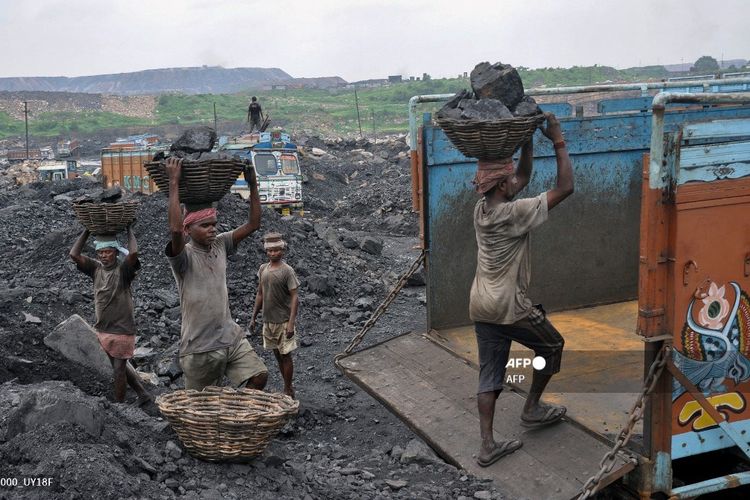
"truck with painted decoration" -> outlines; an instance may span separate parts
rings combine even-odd
[[[145,194],[150,194],[158,190],[156,183],[152,180],[144,166],[147,162],[151,161],[157,153],[167,150],[167,146],[160,143],[155,136],[148,134],[134,136],[111,143],[109,147],[101,149],[101,171],[102,183],[107,188],[117,186],[130,193],[139,192]]]
[[[565,341],[561,372],[552,378],[543,399],[568,407],[565,420],[553,427],[522,433],[519,418],[533,372],[533,353],[514,345],[506,375],[507,390],[499,395],[494,426],[498,439],[522,439],[524,447],[487,468],[478,467],[474,456],[480,444],[476,394],[478,349],[468,311],[469,292],[477,262],[472,216],[477,197],[471,184],[477,162],[460,154],[428,113],[417,117],[420,103],[446,101],[451,95],[416,96],[409,102],[414,210],[420,214],[420,246],[413,270],[424,261],[428,321],[424,331],[410,332],[355,352],[360,335],[335,362],[342,372],[406,422],[445,460],[475,475],[491,479],[508,498],[586,499],[605,488],[645,498],[685,499],[739,487],[733,498],[743,498],[750,480],[750,79],[725,79],[527,90],[545,111],[553,111],[560,120],[574,168],[576,191],[531,236],[531,300],[542,303]],[[534,176],[520,196],[534,196],[554,186],[556,164],[553,146],[537,132],[534,138]],[[596,96],[596,113],[587,115],[569,103],[587,95]]]
[[[303,214],[304,206],[302,196],[302,177],[297,149],[296,145],[291,142],[290,136],[279,129],[275,129],[269,132],[264,132],[234,139],[221,146],[220,151],[227,152],[250,161],[254,168],[258,182],[258,187],[261,204],[269,206],[286,215],[293,213]],[[250,192],[243,174],[233,185],[231,191],[247,199]]]

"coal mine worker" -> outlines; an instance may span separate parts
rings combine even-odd
[[[115,237],[96,237],[95,246],[97,260],[82,255],[82,250],[88,239],[90,232],[86,230],[79,236],[69,254],[79,270],[92,278],[94,288],[95,322],[94,327],[98,340],[113,366],[114,384],[114,399],[118,402],[124,402],[128,385],[136,392],[138,405],[144,405],[152,401],[153,397],[146,391],[138,374],[128,360],[133,357],[136,331],[131,285],[140,267],[137,242],[131,226],[127,228],[128,250],[122,248]],[[121,260],[117,256],[124,256]]]
[[[557,172],[555,188],[534,197],[521,199],[514,198],[529,182],[532,174],[533,145],[531,139],[523,146],[517,170],[510,158],[499,162],[479,162],[474,184],[481,197],[474,208],[474,225],[478,249],[476,271],[470,293],[470,318],[474,322],[479,355],[478,409],[480,417],[481,446],[477,458],[478,465],[486,467],[521,447],[523,442],[516,440],[494,441],[493,424],[496,401],[502,389],[512,340],[534,350],[536,360],[530,390],[521,415],[521,425],[528,428],[537,428],[559,422],[566,413],[566,407],[540,403],[540,398],[552,375],[559,372],[564,339],[548,320],[542,307],[533,305],[527,294],[530,278],[529,233],[548,219],[548,212],[573,193],[574,187],[572,167],[559,121],[550,112],[546,116],[546,127],[541,128],[542,134],[552,141],[556,156]]]
[[[268,233],[264,238],[264,249],[270,261],[261,265],[257,274],[259,282],[249,330],[254,333],[256,319],[262,308],[263,324],[262,332],[264,349],[273,351],[279,365],[284,384],[283,392],[293,398],[295,394],[292,381],[293,377],[293,366],[292,353],[298,346],[295,325],[299,303],[298,294],[299,282],[294,269],[283,260],[287,246],[280,233]]]
[[[260,131],[261,129],[262,109],[261,106],[257,100],[258,97],[252,96],[250,105],[248,106],[247,120],[250,124],[250,133],[254,132],[255,130]]]
[[[261,209],[254,170],[249,169],[247,180],[251,190],[248,221],[232,231],[217,234],[217,210],[210,207],[187,212],[184,217],[180,207],[179,188],[182,166],[182,159],[169,158],[165,164],[169,179],[168,217],[171,240],[167,245],[165,251],[177,284],[181,308],[181,334],[179,354],[186,389],[201,390],[210,385],[219,385],[225,375],[235,387],[265,388],[267,380],[267,368],[246,339],[243,329],[234,321],[230,312],[226,272],[228,256],[234,254],[239,244],[260,227]]]

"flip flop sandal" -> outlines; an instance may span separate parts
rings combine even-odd
[[[508,441],[503,441],[495,447],[487,458],[477,457],[476,461],[479,466],[483,467],[487,467],[493,464],[502,458],[516,451],[522,447],[523,443],[518,440],[506,440]]]
[[[538,420],[528,420],[521,417],[521,425],[526,428],[531,429],[535,429],[542,428],[560,421],[566,413],[567,409],[563,406],[549,406],[543,417]]]

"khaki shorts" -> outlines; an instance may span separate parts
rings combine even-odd
[[[264,348],[269,350],[274,349],[278,350],[280,354],[284,355],[289,353],[298,348],[296,330],[294,334],[291,338],[286,338],[287,321],[283,323],[264,323],[262,332],[263,338],[263,344]]]
[[[267,373],[267,367],[255,352],[246,338],[243,338],[233,346],[213,351],[191,354],[181,357],[180,361],[184,374],[185,389],[202,390],[206,387],[212,385],[221,385],[222,378],[225,374],[234,386],[238,387],[249,379],[261,373]]]

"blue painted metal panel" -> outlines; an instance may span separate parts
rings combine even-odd
[[[537,229],[532,236],[532,263],[533,275],[530,296],[552,311],[597,303],[633,299],[636,295],[642,151],[607,153],[581,154],[574,157],[576,176],[576,195],[553,211],[550,222]],[[472,216],[474,206],[479,197],[470,184],[476,170],[475,161],[428,166],[426,191],[428,214],[426,233],[429,252],[428,281],[428,311],[430,327],[438,329],[468,324],[468,296],[475,268],[476,248]],[[556,176],[555,157],[535,157],[533,178],[520,197],[534,196],[553,187]],[[438,128],[427,127],[424,134],[430,138],[443,133]],[[570,265],[571,262],[585,262],[586,265]]]
[[[709,138],[713,140],[738,137],[750,137],[750,120],[744,119],[737,119],[735,120],[715,120],[698,123],[692,123],[686,124],[683,128],[683,140],[688,141],[705,139]]]
[[[702,495],[738,487],[738,486],[750,484],[750,472],[741,472],[707,480],[697,483],[679,487],[672,489],[670,498],[676,500],[683,500],[692,499]]]
[[[561,122],[573,163],[576,180],[576,194],[553,211],[549,221],[532,234],[532,282],[529,295],[552,310],[636,298],[637,292],[642,156],[650,147],[651,117],[649,113],[564,119]],[[425,193],[428,211],[426,215],[426,241],[429,249],[428,282],[428,318],[431,329],[468,324],[468,293],[474,275],[476,251],[472,214],[478,196],[470,185],[476,169],[474,160],[465,157],[450,143],[442,130],[426,121],[423,132],[426,173]],[[533,196],[554,186],[556,171],[554,152],[548,140],[536,132],[534,174],[530,184],[520,196]],[[686,121],[699,122],[723,118],[750,118],[750,108],[717,108],[667,112],[665,120],[667,130],[675,133]],[[571,261],[586,264],[572,266]]]
[[[636,151],[647,152],[650,146],[652,112],[633,115],[610,115],[591,117],[562,119],[561,123],[570,155],[598,153],[607,153],[619,151]],[[685,121],[692,122],[714,119],[735,118],[750,118],[750,108],[711,108],[669,112],[665,116],[665,131],[674,133]],[[456,149],[440,129],[436,127],[425,128],[425,149],[427,165],[458,163],[470,161]],[[545,156],[554,157],[554,150],[538,130],[534,137],[535,145],[535,156]]]
[[[673,435],[672,440],[672,449],[671,454],[673,459],[677,459],[706,453],[734,446],[733,442],[719,426],[715,428],[703,430],[699,432],[689,432]],[[750,421],[746,420],[742,420],[728,424],[736,434],[743,436],[750,436]],[[750,444],[750,437],[746,437],[744,441]]]
[[[557,103],[540,103],[539,106],[543,112],[550,112],[554,114],[558,117],[570,117],[573,113],[573,109],[572,105],[566,102],[561,102]]]
[[[737,142],[694,146],[683,146],[680,151],[680,168],[685,168],[741,162],[750,160],[750,141]]]
[[[631,111],[648,111],[654,98],[650,97],[642,97],[623,99],[602,100],[597,105],[598,112],[604,114]]]

